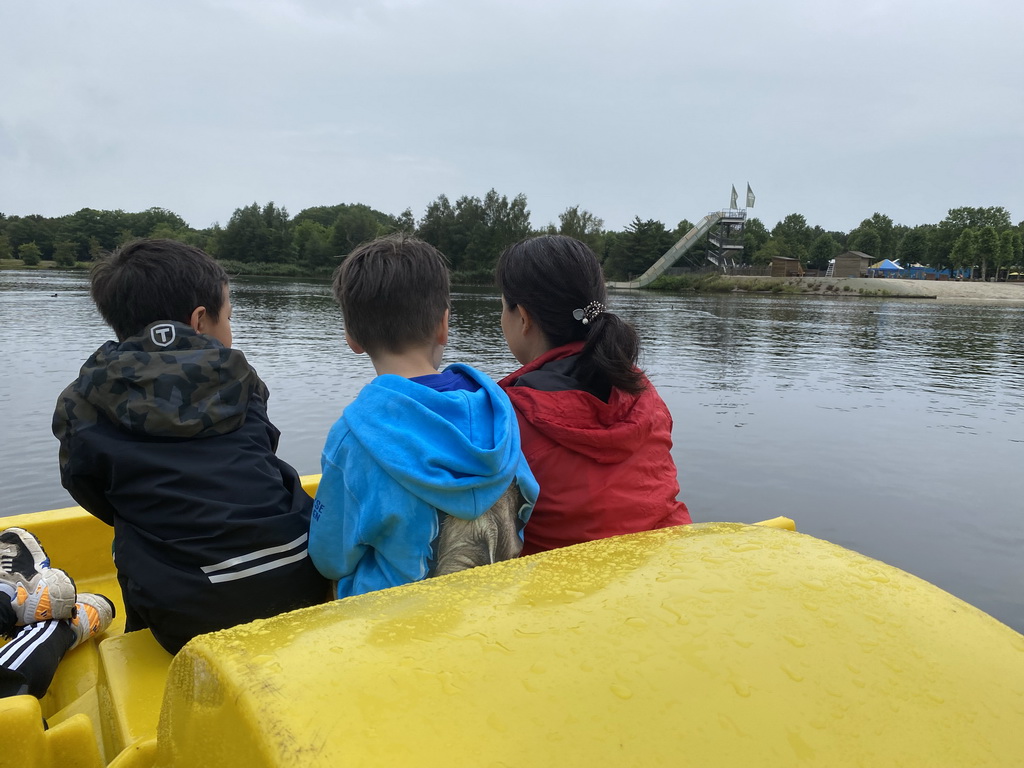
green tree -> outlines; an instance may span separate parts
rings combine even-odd
[[[18,247],[19,258],[23,261],[25,266],[36,266],[40,264],[42,254],[41,249],[33,242],[23,244]]]
[[[173,223],[164,221],[157,223],[149,233],[147,237],[159,239],[168,239],[175,240],[187,243],[191,245],[198,245],[196,232],[187,227],[182,228],[174,225]]]
[[[977,239],[976,250],[976,258],[981,262],[981,278],[983,281],[987,280],[987,273],[988,263],[998,260],[999,244],[999,235],[994,226],[984,226],[979,230]]]
[[[87,261],[116,247],[119,234],[125,226],[125,213],[119,210],[111,211],[83,208],[73,214],[60,218],[55,240],[76,243],[78,261]]]
[[[744,262],[749,263],[755,263],[754,258],[761,248],[763,248],[770,238],[770,234],[764,224],[757,218],[752,218],[745,221],[743,240],[744,247],[743,258]]]
[[[672,233],[667,230],[662,222],[650,219],[644,220],[637,216],[614,241],[606,259],[605,268],[607,276],[614,280],[628,280],[642,275],[675,242]]]
[[[479,255],[475,260],[477,268],[489,269],[493,268],[501,251],[511,244],[530,236],[532,230],[526,196],[520,193],[511,200],[491,189],[483,200],[484,223],[491,230],[483,248],[478,250]]]
[[[5,232],[0,235],[0,260],[7,260],[13,258],[13,252],[8,235]]]
[[[34,214],[22,217],[13,216],[8,218],[5,229],[10,241],[11,247],[16,251],[22,245],[28,243],[34,243],[40,248],[43,255],[52,253],[54,239],[57,227],[55,220]]]
[[[776,255],[796,259],[805,265],[810,259],[810,248],[812,244],[813,230],[808,226],[804,215],[794,213],[787,216],[772,229],[771,234],[772,239],[779,242],[769,251],[768,262]],[[765,263],[766,256],[762,254],[757,260],[761,263]]]
[[[291,230],[286,209],[269,202],[262,207],[255,202],[244,208],[236,209],[228,224],[219,236],[217,258],[247,262],[263,262],[277,263],[293,261],[293,251],[291,241]]]
[[[158,233],[174,232],[177,236],[170,239],[184,240],[183,233],[190,231],[188,224],[182,217],[170,210],[159,207],[152,207],[144,211],[135,213],[121,213],[120,224],[116,237],[119,241],[124,229],[136,233],[142,237],[165,237],[166,235]]]
[[[679,221],[672,233],[672,234],[676,241],[680,239],[696,226],[686,218]]]
[[[89,260],[96,261],[100,259],[113,249],[105,249],[97,237],[90,237],[88,243]]]
[[[407,207],[398,217],[395,217],[396,231],[412,235],[416,230],[416,221],[411,209]]]
[[[928,234],[932,227],[926,225],[912,228],[904,234],[897,247],[895,255],[901,265],[906,268],[918,263],[926,263],[928,252]]]
[[[976,231],[967,227],[959,236],[953,246],[950,255],[950,261],[954,268],[963,270],[970,269],[972,279],[976,255],[977,241]]]
[[[875,258],[880,258],[880,254],[882,249],[882,242],[881,237],[875,228],[869,225],[863,225],[850,235],[850,249],[859,251]]]
[[[765,265],[769,264],[776,258],[793,258],[789,255],[792,251],[783,235],[769,237],[771,238],[755,253],[752,259],[752,263],[756,264]]]
[[[1010,214],[1006,209],[1000,206],[993,207],[963,207],[950,209],[945,220],[960,231],[969,228],[979,228],[987,226],[992,226],[999,230],[1011,227]]]
[[[531,235],[530,216],[525,195],[520,194],[511,200],[491,189],[483,199],[473,196],[463,195],[452,205],[444,194],[428,205],[418,230],[419,236],[436,247],[447,256],[453,269],[458,270],[487,271],[493,268],[499,254],[506,246]]]
[[[791,251],[802,251],[805,259],[813,240],[814,235],[804,216],[800,214],[794,213],[787,216],[772,229],[772,237],[782,236]]]
[[[927,255],[925,263],[940,271],[953,266],[952,257],[952,249],[962,230],[958,230],[953,224],[945,220],[929,230],[927,237]]]
[[[1024,266],[1024,235],[1019,231],[1011,231],[1012,237],[1012,252],[1010,264],[1017,267],[1019,272]]]
[[[928,263],[937,269],[943,270],[946,266],[964,268],[969,265],[956,264],[953,254],[954,246],[965,230],[992,226],[998,231],[1011,227],[1009,211],[1002,207],[964,207],[949,209],[946,218],[930,231],[928,237]],[[972,256],[970,267],[973,275],[974,257]],[[957,257],[965,255],[961,251]]]
[[[332,266],[337,262],[336,253],[331,243],[332,230],[312,219],[305,219],[294,227],[294,242],[298,258],[301,263],[313,268]]]
[[[333,234],[330,243],[335,253],[342,255],[346,255],[359,245],[375,238],[384,233],[377,215],[369,206],[359,204],[342,206],[337,217],[333,223]]]
[[[416,231],[417,236],[432,245],[451,259],[453,248],[453,236],[456,219],[455,210],[446,195],[442,194],[428,205]]]
[[[885,215],[875,212],[871,217],[862,221],[857,230],[873,230],[878,236],[878,244],[872,252],[859,247],[855,249],[875,256],[880,259],[893,259],[895,255],[896,233],[892,219]]]
[[[1001,270],[1008,270],[1014,264],[1015,242],[1015,238],[1019,236],[1013,229],[1007,229],[999,234],[999,241],[997,254],[994,263],[997,273],[997,279],[999,279]]]
[[[827,270],[829,263],[836,255],[839,251],[839,245],[831,235],[827,232],[818,236],[811,246],[808,267],[812,269],[821,270]]]
[[[596,253],[601,253],[601,242],[603,235],[604,221],[591,213],[577,205],[568,208],[559,215],[559,225],[557,233],[566,236],[572,237],[586,244]]]
[[[76,259],[77,249],[76,244],[68,241],[62,241],[55,244],[54,251],[54,260],[57,266],[64,267],[74,267],[76,264]]]
[[[303,222],[308,220],[313,221],[326,228],[330,228],[343,208],[348,207],[342,203],[341,205],[325,206],[315,206],[304,209],[297,214],[293,219],[293,223],[296,227]]]

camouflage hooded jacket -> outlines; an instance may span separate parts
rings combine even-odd
[[[53,432],[60,441],[61,483],[86,510],[114,527],[115,559],[128,613],[129,630],[150,626],[160,642],[173,652],[191,636],[321,601],[327,583],[314,570],[306,551],[311,500],[303,490],[296,471],[275,455],[280,434],[266,415],[267,388],[239,350],[230,349],[180,323],[155,323],[124,343],[107,342],[86,361],[78,377],[59,397],[53,421]]]
[[[226,348],[180,323],[158,323],[149,327],[140,335],[120,343],[109,340],[86,361],[77,380],[66,388],[59,398],[53,425],[54,434],[61,440],[60,465],[63,474],[69,461],[68,448],[73,436],[95,426],[102,419],[139,438],[202,438],[233,432],[243,424],[250,399],[256,397],[266,402],[269,391],[240,351]]]

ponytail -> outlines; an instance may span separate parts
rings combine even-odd
[[[646,379],[637,366],[639,354],[639,337],[632,326],[603,307],[607,294],[603,272],[593,251],[580,241],[564,236],[541,236],[516,243],[505,250],[499,258],[496,270],[497,285],[510,309],[522,304],[538,324],[553,348],[577,341],[584,341],[577,372],[580,383],[586,390],[603,391],[616,387],[634,395],[646,389]]]
[[[633,326],[614,314],[606,311],[601,313],[590,323],[578,368],[580,379],[584,384],[605,381],[614,388],[618,388],[632,394],[638,394],[646,388],[646,377],[637,367],[639,352],[639,338]]]

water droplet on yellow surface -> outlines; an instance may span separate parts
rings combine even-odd
[[[737,694],[744,698],[748,698],[751,694],[751,689],[749,683],[744,679],[736,677],[732,677],[729,681]]]
[[[800,584],[809,589],[816,591],[827,591],[827,586],[822,581],[815,579],[809,579],[807,580],[800,580]]]
[[[748,542],[732,546],[732,551],[739,553],[763,549],[760,544],[753,542]]]
[[[633,698],[633,693],[631,689],[619,683],[611,683],[610,688],[611,692],[620,699],[627,700]]]
[[[781,668],[784,673],[792,680],[795,682],[803,682],[804,677],[795,671],[790,667],[786,665],[782,665]]]
[[[507,732],[508,728],[507,724],[495,713],[491,713],[487,718],[487,722],[490,727],[499,733],[503,733]]]

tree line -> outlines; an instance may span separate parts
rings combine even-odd
[[[418,220],[409,208],[395,216],[360,203],[309,207],[291,217],[284,207],[271,202],[236,208],[225,226],[194,229],[178,214],[160,207],[138,212],[85,209],[60,217],[0,215],[0,259],[17,258],[32,266],[48,259],[63,267],[91,261],[134,237],[166,237],[197,245],[238,270],[288,275],[328,273],[358,244],[387,233],[410,232],[432,244],[448,256],[453,270],[464,277],[488,280],[499,253],[508,245],[535,234],[565,234],[586,242],[602,259],[608,279],[625,279],[642,273],[694,225],[684,218],[673,227],[638,215],[620,231],[605,229],[603,220],[577,205],[566,208],[556,222],[534,229],[524,194],[509,198],[492,189],[482,197],[463,195],[452,202],[444,193],[430,203]],[[951,209],[941,222],[914,226],[896,225],[890,217],[876,212],[849,232],[830,231],[808,224],[803,214],[791,213],[769,230],[758,218],[747,219],[743,234],[742,263],[765,264],[777,256],[797,258],[806,268],[824,270],[835,255],[846,250],[862,251],[875,259],[899,260],[903,266],[920,264],[938,269],[969,269],[981,277],[1024,267],[1024,221],[1012,226],[1009,212],[1001,207]],[[692,266],[703,265],[709,245],[706,238],[686,255]]]
[[[1024,222],[1013,225],[1008,211],[1001,206],[991,207],[961,207],[950,209],[941,222],[910,227],[894,223],[890,217],[876,212],[848,233],[826,231],[819,227],[809,227],[803,215],[790,213],[769,232],[755,219],[748,221],[744,234],[745,253],[752,254],[752,262],[768,263],[775,255],[796,258],[809,268],[824,270],[835,255],[846,250],[860,251],[878,260],[889,258],[905,267],[920,265],[938,270],[964,270],[983,279],[1000,271],[1024,271]]]

